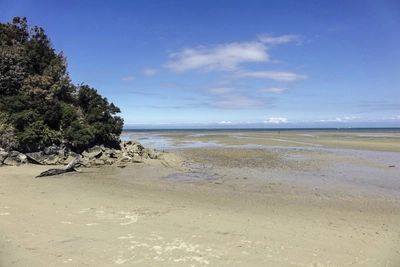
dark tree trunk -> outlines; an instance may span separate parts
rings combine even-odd
[[[39,174],[36,178],[40,177],[58,175],[64,173],[75,171],[76,171],[75,166],[76,165],[80,162],[80,158],[78,157],[76,157],[65,167],[61,169],[50,169]]]

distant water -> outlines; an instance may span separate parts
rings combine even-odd
[[[164,136],[165,135],[183,134],[200,135],[212,133],[216,134],[221,133],[230,134],[228,133],[247,132],[289,132],[309,136],[313,136],[313,134],[324,132],[351,133],[355,133],[361,136],[384,137],[387,135],[400,134],[400,128],[213,128],[207,129],[201,128],[203,129],[124,129],[121,135],[121,141],[128,141],[130,140],[139,142],[146,147],[154,148],[158,150],[167,150],[177,148],[172,144],[171,140]],[[180,144],[180,147],[201,147],[205,145],[201,143],[192,143],[188,144]],[[210,143],[206,146],[218,146],[217,144]]]
[[[124,129],[122,133],[141,133],[145,132],[150,133],[184,133],[188,132],[192,133],[199,132],[197,133],[208,132],[243,132],[241,131],[248,132],[306,132],[353,132],[376,133],[400,133],[400,127],[393,127],[389,128],[199,128],[193,129],[195,128],[169,129]]]

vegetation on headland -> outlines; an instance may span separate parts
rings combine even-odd
[[[100,144],[110,144],[118,141],[123,127],[123,119],[115,114],[120,113],[120,109],[99,94],[97,90],[86,85],[74,85],[68,75],[66,58],[62,52],[56,53],[49,38],[41,27],[36,26],[30,27],[26,18],[15,17],[11,23],[0,23],[0,147],[7,150],[16,149],[24,150],[33,144],[44,146],[52,144],[62,144],[72,148],[82,148]]]

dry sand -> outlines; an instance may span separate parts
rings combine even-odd
[[[400,267],[400,149],[398,136],[360,136],[356,134],[286,134],[272,133],[267,136],[257,133],[239,133],[202,135],[178,134],[168,136],[173,143],[198,145],[198,141],[220,143],[221,147],[202,147],[181,149],[166,155],[170,168],[160,164],[132,164],[124,168],[110,167],[83,169],[83,173],[70,173],[53,177],[33,178],[48,166],[0,167],[0,266],[229,266],[393,266]],[[181,156],[185,164],[180,166]]]

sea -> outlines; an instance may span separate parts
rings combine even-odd
[[[374,137],[389,137],[398,136],[400,141],[400,127],[390,127],[386,128],[193,128],[171,129],[131,129],[127,128],[123,130],[120,137],[122,141],[135,141],[139,142],[146,147],[154,148],[158,150],[167,150],[176,148],[170,141],[169,136],[174,135],[187,134],[194,135],[217,134],[226,134],[242,132],[244,133],[249,132],[269,133],[273,132],[278,133],[296,133],[302,135],[311,135],[319,133],[350,133],[365,137],[369,136]],[[186,144],[185,147],[193,146],[195,147],[201,145],[208,146],[214,144]]]

